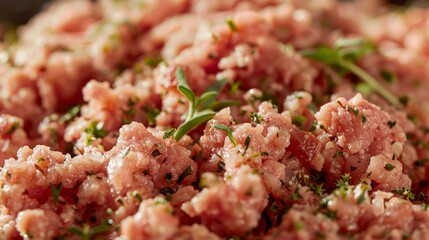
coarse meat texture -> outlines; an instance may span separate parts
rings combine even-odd
[[[429,61],[429,9],[413,6],[402,8],[386,5],[385,1],[281,0],[60,0],[53,3],[14,33],[8,32],[0,44],[0,239],[116,239],[120,240],[149,239],[160,240],[207,239],[429,239],[429,71],[425,64]]]

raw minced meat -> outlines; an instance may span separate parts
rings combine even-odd
[[[240,239],[429,239],[429,106],[428,102],[429,72],[425,66],[429,52],[427,23],[429,19],[429,9],[414,7],[395,11],[381,1],[219,0],[149,0],[59,0],[47,7],[27,24],[18,28],[16,42],[3,41],[0,47],[0,239]]]

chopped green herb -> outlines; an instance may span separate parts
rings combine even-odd
[[[359,112],[360,111],[356,108],[352,108],[348,106],[346,106],[346,110],[351,113],[352,113],[356,116],[358,116]]]
[[[389,128],[393,128],[396,124],[396,121],[388,121],[387,124],[389,127]]]
[[[61,182],[56,186],[51,183],[50,184],[50,188],[52,192],[53,198],[54,203],[56,204],[58,201],[58,200],[62,186],[62,182]]]
[[[361,118],[363,124],[366,123],[367,119],[365,115],[362,115]]]
[[[389,163],[387,163],[386,165],[385,163],[384,169],[386,169],[388,171],[392,171],[395,167],[395,166]]]
[[[371,86],[365,83],[359,83],[355,85],[355,89],[356,91],[361,93],[365,96],[369,96],[371,94],[375,91]]]
[[[162,205],[167,204],[167,200],[163,198],[157,198],[157,199],[154,203],[154,205]]]
[[[161,155],[161,153],[158,149],[154,149],[156,150],[152,151],[151,156],[153,157],[157,157]]]
[[[316,105],[314,105],[316,104],[312,102],[308,105],[308,109],[312,112],[310,113],[315,114],[316,113],[318,109]]]
[[[300,115],[294,115],[292,119],[292,123],[299,127],[302,127],[303,125],[307,120],[308,119],[304,116]]]
[[[303,229],[304,229],[304,224],[302,222],[298,221],[295,223],[294,229],[295,231],[299,231]]]
[[[6,132],[6,134],[9,134],[10,135],[15,132],[18,127],[20,126],[20,122],[16,121],[14,121],[11,126]]]
[[[60,117],[59,120],[61,122],[68,122],[72,120],[79,114],[80,110],[80,106],[75,106],[70,109],[69,109],[67,113]]]
[[[327,91],[328,93],[332,93],[337,85],[338,85],[334,79],[333,79],[331,75],[329,75],[326,77],[327,83]]]
[[[251,143],[252,135],[250,134],[246,137],[245,142],[245,147],[244,151],[242,155],[244,156],[249,147],[250,141]]]
[[[234,32],[238,30],[238,29],[235,23],[232,19],[228,19],[226,22],[232,32]]]
[[[260,155],[263,156],[269,156],[269,153],[267,152],[261,152]]]
[[[332,210],[328,210],[322,213],[327,217],[331,219],[336,219],[337,217],[337,212]]]
[[[155,125],[156,121],[156,117],[159,115],[160,111],[160,110],[155,107],[153,108],[148,107],[150,106],[145,106],[141,107],[141,108],[144,112],[148,121],[148,125],[151,126]]]
[[[299,190],[300,189],[299,186],[297,186],[291,196],[292,200],[300,200],[304,198],[300,195]]]
[[[415,124],[417,124],[417,123],[419,119],[416,115],[408,115],[407,118]]]
[[[361,194],[359,196],[357,200],[357,203],[360,204],[364,202],[365,198],[365,196],[366,190],[363,190]]]
[[[105,138],[103,137],[107,136],[107,132],[104,129],[104,124],[102,123],[98,123],[94,121],[90,123],[90,124],[85,130],[86,133],[88,134],[87,139],[87,144],[90,144],[94,139],[95,138]]]
[[[150,57],[145,57],[144,59],[144,63],[148,66],[153,68],[159,65],[163,60],[163,58],[158,56],[153,56],[155,57],[148,56]]]
[[[401,95],[398,99],[401,104],[405,106],[407,106],[409,102],[410,99],[409,98],[407,95],[403,95],[402,97]]]
[[[162,188],[161,190],[160,188],[160,193],[164,195],[165,197],[165,199],[166,201],[170,201],[172,199],[172,195],[176,192],[172,189],[170,188]]]
[[[334,158],[338,156],[344,157],[344,152],[342,151],[337,150],[333,157]]]
[[[163,135],[163,139],[167,139],[174,135],[174,134],[176,131],[176,129],[175,128],[171,128],[167,130],[166,130]]]
[[[242,82],[235,82],[233,83],[232,83],[230,88],[229,91],[230,94],[236,94],[240,87],[241,83]]]
[[[401,189],[396,189],[391,192],[401,195],[407,199],[408,200],[414,200],[415,198],[414,192],[413,194],[410,188],[399,188]]]
[[[218,161],[217,166],[217,171],[218,173],[222,172],[225,168],[225,163],[222,161]]]
[[[270,207],[270,211],[273,212],[277,212],[278,208],[278,204],[277,206],[276,202],[273,202],[271,206]]]
[[[252,112],[250,112],[250,116],[252,123],[259,124],[265,121],[265,119],[263,117],[256,113]]]
[[[131,108],[127,110],[124,112],[125,115],[130,116],[134,116],[136,112],[137,111],[133,108]]]
[[[234,145],[235,146],[237,146],[237,142],[232,133],[232,129],[229,127],[225,125],[221,124],[214,124],[213,127],[215,128],[226,132],[230,140]]]
[[[392,104],[397,106],[399,103],[398,99],[389,91],[381,85],[378,81],[353,62],[374,49],[373,45],[361,39],[338,39],[335,43],[333,48],[323,46],[313,49],[305,50],[301,52],[302,55],[313,60],[321,62],[335,69],[339,69],[343,71],[347,71],[356,75],[375,91]]]
[[[208,56],[208,58],[214,60],[212,59],[217,59],[218,57],[216,54],[212,53],[211,52]]]
[[[168,173],[165,175],[165,178],[169,183],[172,179],[172,173]]]
[[[428,198],[428,196],[426,196],[426,194],[422,192],[418,192],[420,193],[417,195],[415,200],[420,201],[424,201],[426,202]]]
[[[124,202],[122,198],[119,198],[115,201],[118,203],[123,206],[124,206]]]
[[[414,166],[417,167],[421,167],[425,166],[428,161],[429,163],[429,158],[423,158],[425,159],[418,160],[413,163]]]
[[[382,70],[380,73],[381,77],[388,83],[391,84],[395,82],[396,80],[396,75],[391,72],[386,70]]]
[[[134,191],[131,193],[131,196],[138,200],[138,202],[142,202],[143,200],[140,194],[138,193],[140,192]]]
[[[348,188],[350,179],[351,179],[351,177],[349,173],[345,173],[347,174],[344,174],[341,178],[337,180],[336,184],[337,188]]]
[[[309,132],[313,132],[317,129],[318,125],[317,121],[313,121],[311,126],[309,130]]]
[[[59,139],[58,133],[55,129],[51,128],[49,129],[50,139],[50,145],[53,145],[57,143],[58,141],[58,137]]]
[[[100,225],[93,228],[91,228],[89,224],[85,223],[82,227],[70,227],[68,230],[69,232],[81,237],[82,240],[86,240],[95,239],[94,237],[97,235],[109,232],[111,230],[111,226],[114,222],[111,220],[104,220]]]
[[[188,176],[192,175],[192,167],[190,166],[188,166],[182,173],[178,178],[177,183],[179,183],[179,184]]]

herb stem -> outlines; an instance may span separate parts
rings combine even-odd
[[[358,76],[383,97],[392,104],[396,106],[399,106],[400,104],[399,100],[390,92],[376,80],[369,74],[361,68],[355,64],[349,61],[344,61],[344,60],[339,62],[341,66],[347,69],[353,73]]]

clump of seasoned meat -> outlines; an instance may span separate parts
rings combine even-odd
[[[0,239],[214,239],[429,239],[429,110],[427,90],[429,86],[427,31],[429,10],[417,7],[394,12],[380,1],[218,0],[145,0],[58,0],[16,31],[19,40],[12,42],[8,32],[0,45]]]

